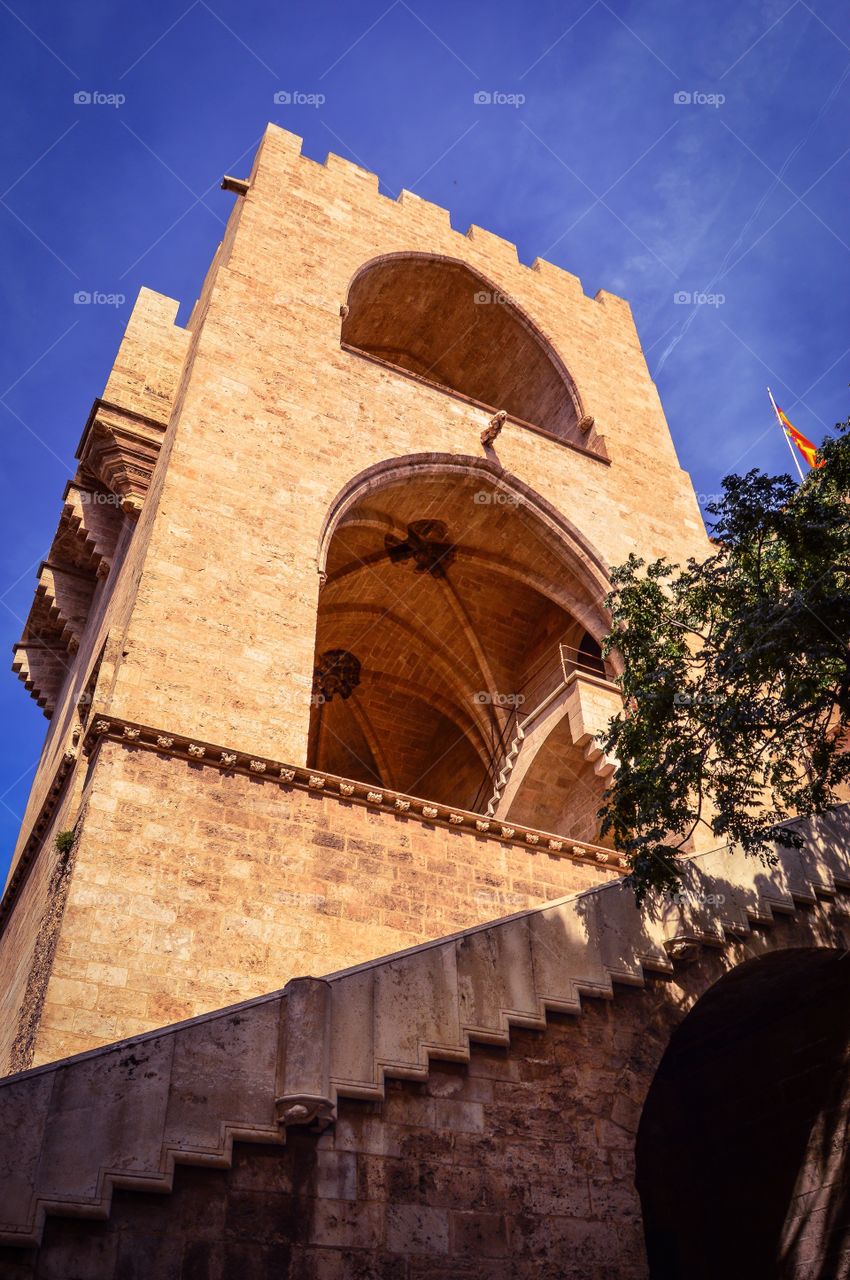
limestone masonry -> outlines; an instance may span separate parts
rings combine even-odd
[[[659,1133],[671,1111],[659,1084],[670,1036],[729,978],[756,955],[845,947],[848,873],[844,817],[811,827],[806,846],[766,874],[725,850],[691,849],[695,891],[729,899],[725,915],[678,906],[643,924],[621,882],[623,860],[599,835],[597,811],[613,768],[598,739],[621,704],[616,656],[602,657],[609,569],[632,553],[681,561],[709,549],[693,489],[678,461],[627,303],[543,261],[520,265],[514,246],[475,226],[459,234],[445,211],[405,191],[396,202],[379,194],[377,177],[336,156],[310,161],[293,135],[269,125],[248,179],[224,184],[236,195],[226,233],[184,329],[174,301],[142,289],[102,395],[94,402],[13,667],[50,722],[0,913],[0,1058],[7,1147],[0,1146],[5,1221],[0,1275],[358,1278],[644,1277],[676,1197],[648,1155],[635,1180],[635,1136],[648,1095],[646,1132]],[[634,988],[616,1001],[572,1025],[585,997],[611,999],[615,983]],[[842,969],[823,979],[839,997]]]

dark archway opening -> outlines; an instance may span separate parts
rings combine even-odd
[[[542,509],[496,480],[487,469],[454,459],[450,465],[431,460],[416,467],[392,468],[378,481],[372,479],[334,525],[327,545],[317,619],[315,668],[307,765],[344,778],[484,814],[516,737],[519,716],[534,710],[564,683],[567,658],[572,669],[601,653],[587,627],[603,631],[603,592],[578,549],[546,523]],[[594,842],[604,781],[578,747],[574,758],[560,763],[550,788],[555,799],[545,808],[529,805],[528,826],[551,821],[550,830]]]
[[[848,1046],[850,1039],[850,959],[845,952],[826,948],[781,952],[746,963],[722,979],[703,996],[673,1036],[649,1091],[638,1134],[636,1179],[643,1211],[651,1280],[836,1280],[850,1274],[850,1177],[847,1166]]]

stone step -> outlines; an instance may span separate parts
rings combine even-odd
[[[642,986],[647,972],[673,974],[675,959],[691,957],[701,945],[720,947],[799,909],[850,891],[850,809],[845,805],[833,815],[801,823],[802,849],[775,848],[774,866],[726,848],[683,860],[683,893],[675,899],[656,899],[639,912],[629,887],[618,881],[322,978],[298,978],[276,993],[0,1081],[0,1166],[10,1172],[5,1178],[0,1243],[29,1247],[39,1241],[46,1213],[105,1218],[116,1186],[158,1192],[171,1190],[176,1163],[228,1167],[234,1141],[281,1143],[288,1124],[333,1123],[339,1097],[381,1099],[387,1078],[424,1079],[434,1058],[468,1062],[472,1042],[509,1044],[511,1026],[542,1027],[549,1011],[579,1015],[584,997],[611,999],[618,985]],[[836,920],[844,920],[846,906],[835,902]]]

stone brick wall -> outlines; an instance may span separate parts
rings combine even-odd
[[[299,973],[321,975],[607,881],[616,871],[367,809],[328,795],[318,795],[109,742],[101,745],[87,795],[88,806],[32,1066],[279,988]]]
[[[49,844],[36,862],[22,890],[15,910],[4,932],[2,940],[3,980],[0,990],[0,1072],[20,1070],[29,1066],[60,925],[71,871],[53,845]],[[23,1033],[26,1027],[32,1034]]]
[[[646,995],[630,991],[614,1006],[589,1001],[581,1019],[555,1019],[544,1032],[513,1032],[511,1049],[476,1047],[469,1066],[433,1063],[428,1083],[393,1082],[384,1103],[342,1102],[339,1121],[321,1137],[290,1130],[285,1148],[236,1147],[232,1172],[178,1169],[173,1193],[166,1197],[117,1192],[108,1224],[48,1220],[39,1256],[0,1249],[9,1279],[86,1276],[88,1280],[177,1280],[385,1280],[532,1280],[646,1280],[640,1209],[633,1183],[633,1146],[642,1088],[641,1067],[663,1043],[665,1025],[645,1027]]]
[[[817,1037],[792,1038],[800,1003],[795,982],[805,982],[805,962],[832,953],[833,965],[846,961],[846,914],[829,903],[783,918],[724,948],[703,948],[696,964],[678,965],[672,979],[648,977],[644,989],[618,986],[612,1001],[584,998],[580,1017],[551,1015],[544,1031],[513,1028],[509,1047],[473,1045],[469,1064],[431,1062],[427,1081],[389,1081],[383,1102],[340,1100],[338,1119],[322,1134],[290,1127],[285,1146],[235,1146],[231,1170],[177,1168],[172,1192],[164,1196],[116,1190],[108,1222],[48,1218],[40,1250],[0,1249],[0,1274],[14,1280],[298,1280],[647,1280],[635,1150],[646,1099],[690,1010],[698,1015],[739,983],[748,1009],[730,1042],[723,1020],[696,1023],[700,1091],[714,1081],[714,1094],[689,1108],[689,1073],[678,1070],[679,1100],[669,1115],[676,1134],[704,1129],[717,1146],[718,1175],[678,1208],[674,1223],[691,1252],[691,1268],[668,1273],[677,1280],[716,1280],[736,1233],[729,1229],[729,1212],[760,1228],[764,1207],[798,1237],[785,1271],[779,1269],[770,1236],[735,1275],[787,1275],[788,1280],[846,1277],[848,1253],[834,1248],[850,1234],[844,1076],[815,1117],[806,1077],[794,1076],[795,1055],[823,1060]],[[667,1146],[654,1151],[653,1179],[662,1198],[691,1174],[685,1165],[665,1158]],[[796,1195],[760,1203],[761,1182],[749,1176],[754,1161],[770,1171],[772,1193],[779,1173]],[[826,1037],[847,1041],[846,999],[824,1011]],[[812,1132],[788,1165],[787,1137],[803,1119]],[[761,1109],[746,1133],[737,1096],[760,1099]],[[202,1102],[185,1082],[176,1105],[197,1108]],[[783,1017],[758,1021],[766,992]],[[789,988],[775,982],[774,959],[796,978]],[[770,1078],[769,1055],[780,1044],[783,1061],[776,1079]],[[757,1053],[739,1052],[749,1034]],[[712,1257],[713,1270],[700,1270],[700,1257]],[[737,1159],[724,1162],[723,1150],[737,1151]],[[706,1122],[705,1101],[717,1104]]]
[[[215,740],[238,740],[243,749],[295,761],[305,759],[308,717],[295,693],[310,691],[318,591],[316,561],[322,525],[333,499],[358,471],[393,457],[431,452],[483,457],[479,436],[488,413],[340,349],[340,309],[355,271],[378,254],[415,250],[455,256],[488,273],[552,339],[611,446],[612,466],[521,428],[505,429],[497,442],[499,463],[568,515],[606,562],[615,563],[636,548],[648,556],[700,554],[707,546],[690,482],[680,470],[626,303],[607,295],[587,299],[575,277],[553,268],[520,266],[513,247],[488,234],[457,235],[444,212],[410,196],[400,204],[378,195],[376,178],[333,156],[324,167],[298,155],[297,139],[272,127],[264,141],[230,252],[219,264],[179,411],[130,631],[129,650],[116,683],[113,713]]]

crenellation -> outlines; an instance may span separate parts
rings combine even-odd
[[[264,163],[267,164],[272,154],[284,157],[284,161],[292,157],[310,159],[303,155],[303,137],[285,129],[270,121],[266,126],[251,169],[251,185],[256,180]]]
[[[494,263],[507,268],[516,268],[519,264],[517,249],[515,244],[472,223],[464,235],[471,242],[476,251],[482,253],[488,261],[492,259]]]
[[[539,257],[535,257],[531,264],[530,269],[539,274],[545,283],[560,291],[565,290],[574,295],[583,299],[589,297],[585,292],[580,278],[566,269]]]
[[[378,195],[379,179],[378,175],[359,164],[329,151],[323,164],[329,179],[335,183],[339,182],[347,186],[355,184],[361,190],[367,190],[373,194]]]
[[[404,212],[409,227],[411,220],[418,233],[443,237],[448,233],[453,233],[449,210],[430,202],[410,190],[402,189],[397,198],[396,204]]]
[[[617,318],[618,325],[628,336],[629,341],[640,345],[630,303],[625,299],[604,289],[600,288],[594,296],[593,301],[597,303],[613,316]]]
[[[140,291],[132,311],[112,370],[107,380],[102,399],[132,413],[166,424],[170,416],[178,381],[188,347],[189,333],[175,324],[180,302],[143,287]]]

